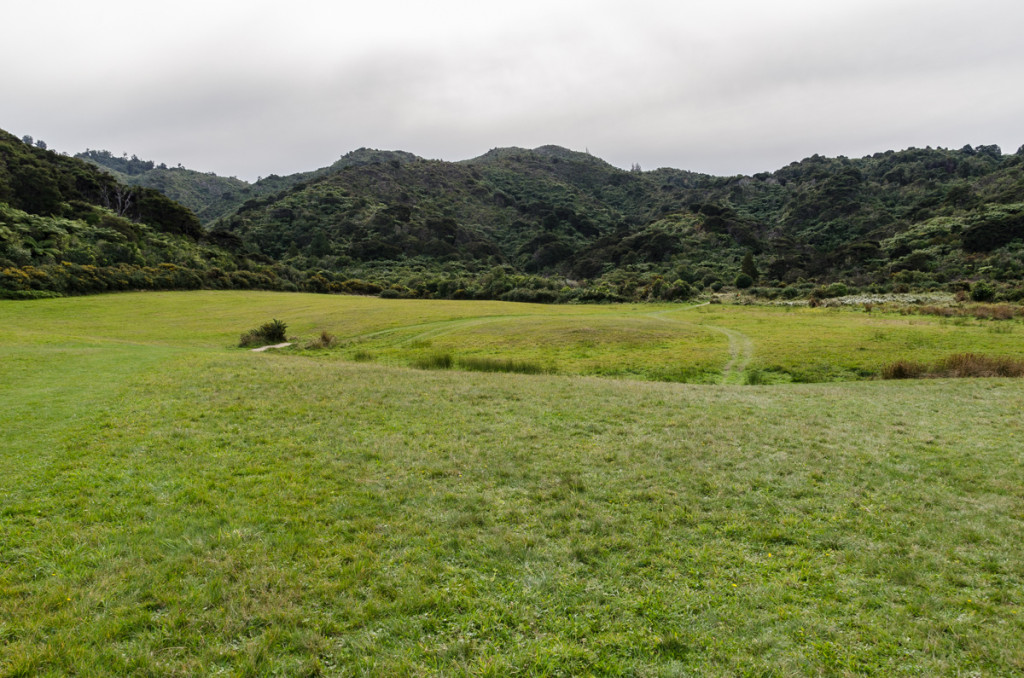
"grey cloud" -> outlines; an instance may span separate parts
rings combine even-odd
[[[5,84],[13,96],[0,102],[0,127],[46,139],[53,147],[74,151],[90,146],[246,177],[313,169],[358,146],[398,148],[429,157],[462,160],[495,146],[557,144],[590,151],[618,165],[668,166],[725,174],[769,170],[814,153],[854,155],[913,145],[999,144],[1011,151],[1024,142],[1018,121],[1024,113],[1024,97],[1016,86],[1024,77],[1024,48],[1015,35],[1024,18],[1024,4],[989,0],[970,3],[907,0],[816,3],[799,0],[774,4],[734,2],[547,3],[527,2],[497,14],[485,5],[440,1],[442,6],[407,17],[399,4],[345,8],[309,1],[294,11],[268,4],[250,11],[240,23],[223,11],[197,31],[181,36],[182,19],[170,22],[175,32],[154,36],[149,50],[137,35],[128,41],[135,53],[117,60],[106,47],[93,54],[72,27],[62,27],[70,51],[21,66],[17,44],[0,45],[0,59],[16,65]],[[86,21],[92,12],[77,12],[75,20]]]

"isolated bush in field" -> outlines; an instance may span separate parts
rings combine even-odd
[[[286,341],[286,332],[287,324],[279,320],[275,319],[270,322],[266,323],[255,329],[247,331],[241,335],[239,346],[243,347],[261,344],[281,343]]]
[[[325,330],[322,330],[319,336],[308,343],[306,348],[313,349],[324,349],[333,347],[336,343],[336,337]]]
[[[448,353],[435,353],[416,360],[412,363],[412,366],[419,369],[451,369],[454,363],[452,355]]]
[[[750,288],[753,284],[753,280],[750,276],[745,273],[740,273],[736,278],[734,284],[739,289],[745,289]]]
[[[547,371],[538,364],[525,361],[520,361],[509,359],[497,359],[482,357],[459,358],[458,364],[460,368],[470,371],[491,372],[504,372],[528,374],[537,374]]]

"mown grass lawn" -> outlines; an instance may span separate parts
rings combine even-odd
[[[502,304],[385,302],[371,299],[252,293],[175,293],[0,303],[0,676],[124,675],[1014,675],[1024,672],[1024,445],[1024,382],[998,379],[852,382],[763,386],[681,384],[578,376],[419,371],[400,366],[400,341],[441,343],[468,336],[454,351],[488,346],[504,321],[450,326],[487,316],[538,316],[535,324],[513,324],[520,351],[535,350],[520,334],[567,335],[587,322],[594,348],[610,361],[617,345],[658,356],[660,342],[701,343],[703,323],[741,332],[753,341],[752,362],[784,331],[759,318],[795,317],[783,311],[733,308],[537,307]],[[232,347],[240,333],[272,317],[282,318],[300,335],[327,328],[348,339],[377,332],[383,363],[345,360],[355,343],[334,352],[253,353]],[[875,315],[820,312],[809,323],[876,323]],[[666,310],[684,332],[665,338],[649,314]],[[623,319],[634,314],[649,343],[624,336]],[[1007,335],[978,325],[962,336],[999,342]],[[729,360],[730,336],[714,330],[719,352],[708,364]]]

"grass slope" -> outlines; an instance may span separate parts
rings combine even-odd
[[[944,380],[769,386],[706,386],[566,376],[421,371],[302,353],[255,354],[232,348],[239,332],[272,317],[284,318],[300,335],[327,326],[358,335],[438,322],[541,313],[540,333],[558,335],[550,307],[494,304],[412,303],[353,298],[255,293],[132,294],[0,304],[0,464],[0,676],[116,675],[1009,675],[1024,672],[1024,561],[1020,554],[1024,500],[1021,450],[1024,386],[1020,380]],[[754,363],[780,322],[760,322],[762,309],[672,309],[667,318],[701,319],[752,338]],[[630,307],[564,308],[568,322],[585,319],[615,337]],[[809,312],[793,337],[842,326],[881,322],[876,316]],[[498,322],[458,326],[475,340]],[[639,323],[658,322],[644,306]]]

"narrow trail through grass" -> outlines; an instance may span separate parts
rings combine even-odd
[[[416,323],[391,327],[381,330],[353,335],[345,338],[345,342],[356,343],[366,342],[391,335],[418,329],[423,329],[423,331],[415,335],[393,341],[395,345],[420,341],[442,335],[463,327],[476,325],[488,322],[532,316],[513,314],[511,315],[494,315],[463,317],[423,323]]]
[[[666,314],[674,312],[674,309],[644,314],[664,321],[685,325],[691,327],[708,329],[724,335],[729,341],[729,359],[722,369],[721,384],[742,384],[744,380],[744,373],[752,360],[754,348],[754,344],[750,337],[739,331],[715,325],[686,321],[675,318],[666,318]],[[690,310],[708,305],[708,301],[686,308]]]
[[[506,316],[491,316],[449,321],[436,328],[426,331],[396,342],[399,345],[416,343],[432,339],[452,333],[460,329],[525,317],[520,315],[508,315]]]
[[[741,332],[734,330],[712,325],[703,325],[701,326],[724,334],[729,340],[730,361],[724,366],[722,383],[731,384],[743,383],[744,373],[753,356],[754,345],[752,340],[746,335]]]

